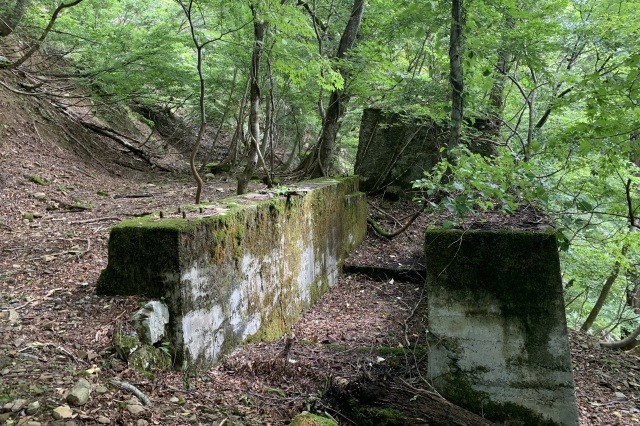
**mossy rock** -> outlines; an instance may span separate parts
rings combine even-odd
[[[302,412],[293,418],[289,426],[338,426],[338,423],[332,419],[307,412]]]
[[[144,344],[129,356],[129,365],[137,371],[144,374],[151,373],[154,371],[164,371],[172,369],[173,364],[171,356],[164,351],[153,346]]]
[[[138,335],[131,335],[125,334],[121,332],[116,332],[113,337],[113,344],[116,352],[119,358],[125,361],[128,361],[130,356],[137,350],[142,346],[142,344],[137,336]]]

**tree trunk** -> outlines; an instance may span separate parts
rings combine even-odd
[[[8,5],[0,7],[0,37],[5,37],[12,33],[21,20],[31,0],[16,0],[12,9],[10,9]]]
[[[621,267],[621,263],[618,259],[614,265],[613,269],[607,278],[598,298],[595,304],[591,310],[587,318],[581,327],[581,331],[586,331],[590,330],[605,302],[608,295],[620,272]],[[622,255],[625,256],[629,247],[625,244],[622,249]]]
[[[332,91],[323,121],[322,132],[315,149],[311,154],[313,159],[311,167],[310,174],[313,177],[325,176],[329,174],[332,167],[337,135],[341,123],[341,119],[346,112],[346,105],[349,100],[349,96],[344,88],[340,90],[336,89]],[[335,57],[340,60],[344,58],[348,52],[352,49],[355,44],[364,12],[365,0],[354,0],[353,6],[349,20],[341,37],[337,53]],[[349,75],[348,71],[341,67],[339,71],[343,79],[345,88],[349,79]]]
[[[462,60],[463,40],[463,33],[465,22],[464,9],[463,0],[452,0],[451,16],[450,43],[449,49],[450,69],[450,81],[452,88],[452,108],[451,112],[449,140],[447,146],[449,151],[460,143],[464,114],[464,105],[463,101],[464,89]]]
[[[240,195],[247,192],[248,183],[253,174],[259,158],[260,130],[259,114],[260,106],[260,92],[259,79],[260,67],[267,25],[267,21],[259,19],[257,9],[252,5],[251,7],[254,20],[254,41],[250,74],[249,129],[249,148],[247,156],[247,162],[243,171],[238,177],[237,188],[237,194]]]

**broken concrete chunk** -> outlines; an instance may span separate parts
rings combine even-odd
[[[169,321],[169,311],[167,305],[159,301],[150,301],[133,315],[132,319],[135,328],[142,343],[153,345],[161,340],[165,335],[165,328]]]

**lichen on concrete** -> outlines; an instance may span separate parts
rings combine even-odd
[[[113,228],[109,243],[109,263],[98,280],[98,292],[104,294],[139,294],[164,300],[170,311],[169,336],[176,350],[176,365],[209,365],[244,341],[276,339],[288,330],[296,319],[335,283],[346,255],[363,240],[366,230],[366,202],[363,194],[357,192],[358,177],[325,178],[302,183],[280,194],[250,194],[230,198],[205,208],[218,213],[212,216],[161,219],[159,214],[125,221]]]

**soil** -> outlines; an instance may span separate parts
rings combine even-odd
[[[282,425],[305,409],[327,414],[344,424],[362,424],[343,402],[354,397],[360,399],[365,411],[381,406],[407,413],[403,424],[485,424],[485,420],[437,398],[424,376],[425,354],[415,349],[427,334],[423,315],[418,314],[424,303],[422,235],[425,226],[443,219],[422,214],[407,231],[390,241],[370,231],[364,244],[347,261],[349,272],[281,340],[242,346],[212,370],[199,372],[156,372],[149,377],[132,370],[113,350],[112,335],[130,327],[129,318],[146,301],[136,297],[104,297],[95,295],[95,282],[106,263],[109,228],[120,220],[192,202],[196,187],[186,173],[186,154],[156,138],[144,147],[155,168],[113,140],[91,132],[70,118],[89,113],[87,105],[62,106],[38,97],[17,95],[0,86],[0,392],[0,424],[237,425]],[[571,332],[571,344],[581,425],[640,425],[640,357],[631,353],[600,349],[589,336]],[[418,207],[407,201],[391,203],[373,197],[370,212],[387,229],[399,227]],[[53,410],[66,404],[65,397],[82,376],[93,386],[88,403],[73,408],[68,419],[55,420]],[[223,175],[207,180],[202,199],[211,200],[233,195],[236,181]],[[112,380],[129,383],[147,395],[152,405],[143,407],[131,391],[112,385]],[[17,76],[1,70],[0,81],[15,86]],[[139,128],[138,139],[144,140],[144,129]],[[254,182],[254,190],[264,186]]]

